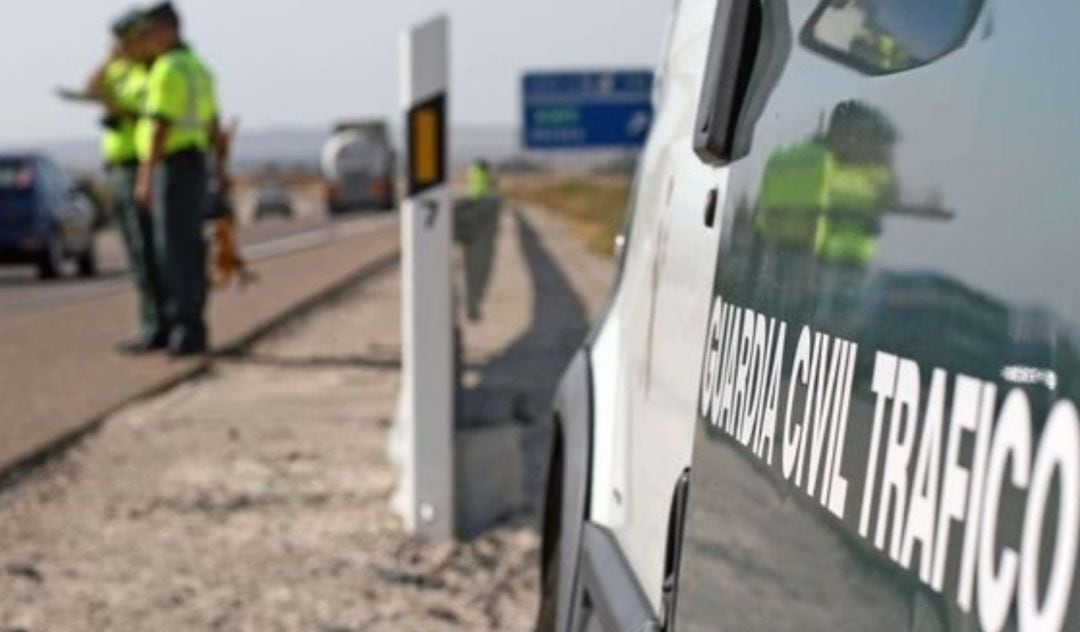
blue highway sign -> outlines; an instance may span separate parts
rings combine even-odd
[[[561,149],[617,147],[639,147],[644,143],[653,118],[651,99],[653,76],[651,71],[601,71],[597,72],[543,72],[527,73],[522,80],[523,145],[530,149]]]

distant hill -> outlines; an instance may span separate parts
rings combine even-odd
[[[452,128],[451,137],[453,169],[460,169],[481,156],[493,163],[528,163],[559,170],[585,170],[596,169],[625,160],[627,151],[553,152],[527,152],[520,149],[519,130],[512,127],[463,125]],[[312,127],[276,128],[241,130],[234,149],[233,169],[241,173],[257,172],[271,165],[284,168],[317,170],[320,150],[329,132],[329,124],[325,129]],[[52,156],[66,168],[76,173],[95,174],[101,170],[97,140],[88,139],[47,141],[34,145],[22,145],[17,149],[32,149],[42,151]],[[394,128],[394,144],[400,152],[404,142],[400,128]]]

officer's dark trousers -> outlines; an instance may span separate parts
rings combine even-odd
[[[168,342],[172,349],[202,348],[207,343],[207,331],[204,319],[207,289],[206,252],[203,230],[203,220],[208,197],[207,188],[208,178],[205,153],[189,150],[173,154],[166,158],[155,174],[154,199],[154,216],[157,221],[158,260],[164,275],[166,291],[166,315],[172,326]]]
[[[113,205],[114,215],[121,232],[138,295],[139,325],[139,337],[147,342],[164,341],[168,333],[168,325],[165,319],[165,307],[155,245],[154,223],[150,213],[141,211],[135,201],[134,189],[138,166],[133,163],[112,165],[107,170]]]

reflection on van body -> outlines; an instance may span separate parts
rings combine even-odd
[[[677,612],[678,630],[881,630],[1078,629],[1080,599],[1075,574],[1080,525],[1080,329],[1080,294],[1077,289],[1080,182],[1075,176],[1080,87],[1053,73],[1046,60],[1080,60],[1080,41],[1069,32],[1080,20],[1080,4],[1053,0],[1035,7],[975,2],[790,0],[791,30],[801,34],[755,131],[752,154],[732,165],[708,330],[704,337],[689,509]],[[883,35],[899,40],[881,56]]]

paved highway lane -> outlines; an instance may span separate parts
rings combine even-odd
[[[99,262],[99,275],[92,279],[81,279],[76,276],[73,264],[68,265],[63,278],[52,281],[38,280],[34,266],[0,266],[0,320],[18,314],[57,307],[68,303],[110,294],[128,289],[131,283],[125,254],[117,230],[109,229],[100,232],[97,238],[97,251]],[[327,216],[323,201],[324,195],[319,183],[298,184],[288,189],[294,215],[290,220],[274,217],[256,221],[254,216],[258,186],[249,182],[237,184],[233,199],[240,225],[239,235],[245,255],[254,260],[277,253],[325,242],[341,229],[334,228],[338,222]],[[347,226],[361,217],[374,218],[374,215],[348,216],[342,220]]]
[[[99,232],[97,240],[100,274],[91,280],[76,277],[72,264],[62,279],[49,281],[39,280],[33,266],[14,266],[0,267],[0,319],[27,312],[55,307],[74,301],[84,300],[128,289],[131,283],[128,273],[128,265],[117,232],[110,229]],[[267,256],[324,242],[343,232],[348,232],[350,226],[363,218],[353,218],[336,221],[326,217],[309,217],[290,220],[274,218],[241,227],[240,238],[245,255],[254,260]]]
[[[6,311],[0,318],[0,465],[1,470],[76,432],[125,401],[186,376],[201,366],[202,359],[171,360],[161,355],[133,358],[116,353],[114,344],[132,333],[135,315],[135,297],[120,265],[100,280],[49,283],[35,295],[36,281],[10,281],[1,289]],[[306,230],[286,230],[282,235],[269,223],[251,234],[250,254],[261,281],[245,288],[216,291],[211,295],[209,320],[214,348],[235,344],[303,302],[352,278],[362,269],[394,260],[399,249],[397,216],[369,215],[348,220],[309,226]]]

